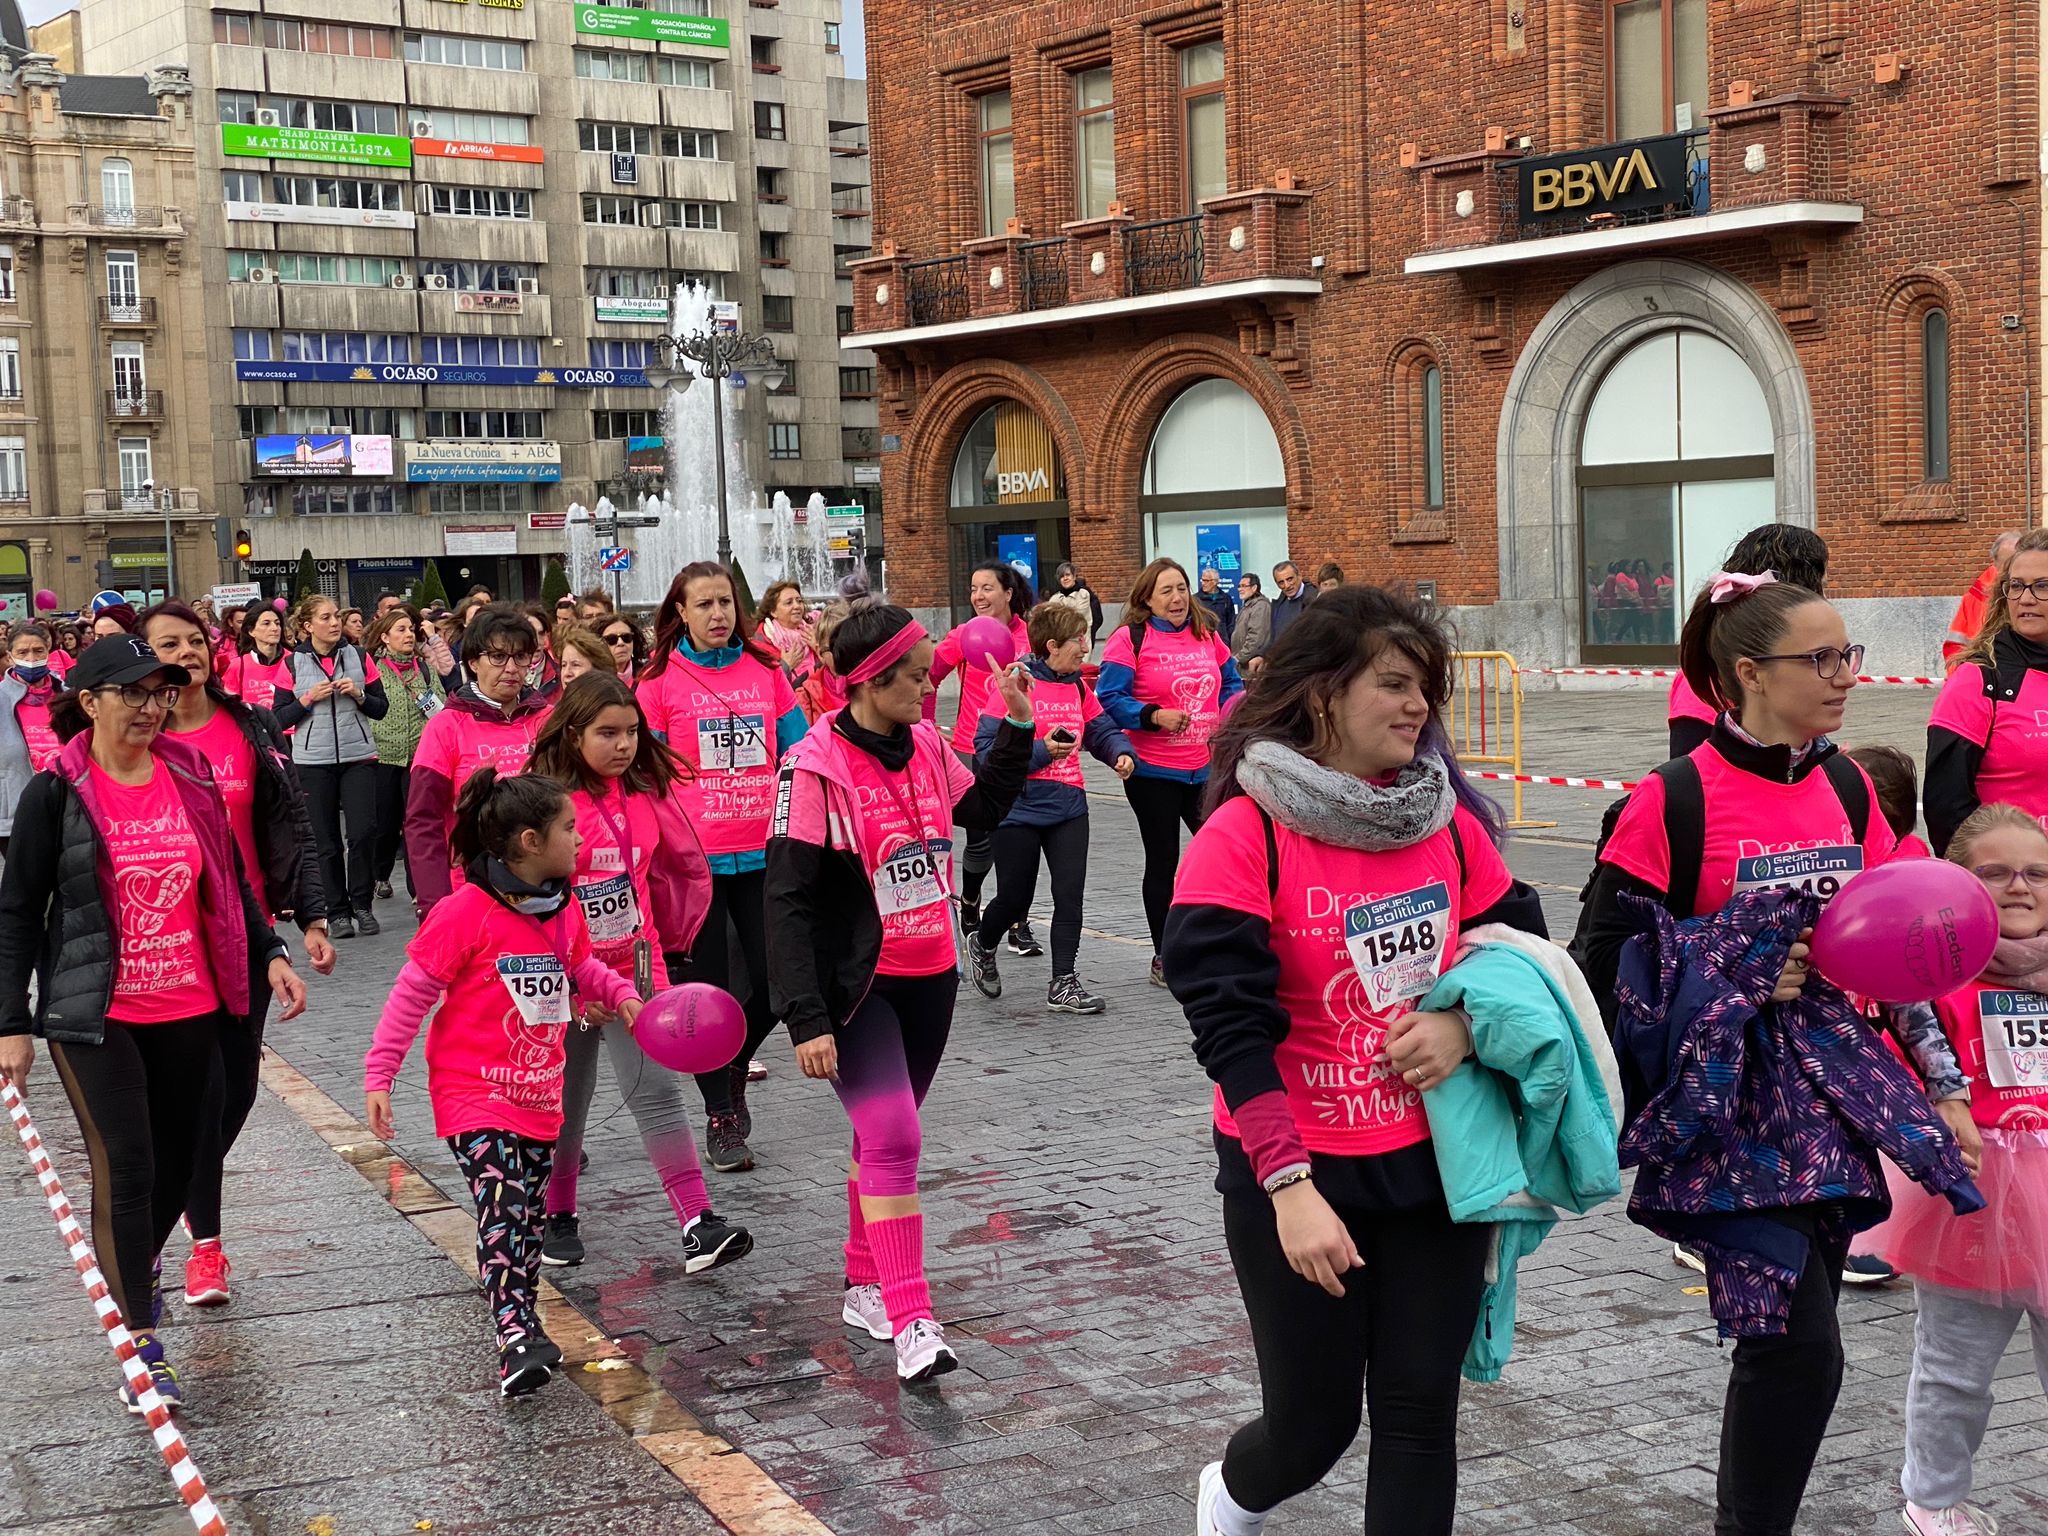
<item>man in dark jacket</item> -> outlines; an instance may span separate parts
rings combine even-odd
[[[1314,595],[1304,582],[1296,565],[1290,561],[1282,561],[1274,567],[1273,573],[1280,594],[1271,599],[1271,639],[1276,642],[1300,614]]]
[[[1227,646],[1231,644],[1237,615],[1237,603],[1232,593],[1221,584],[1218,571],[1213,568],[1202,568],[1199,577],[1198,599],[1216,616],[1221,637]]]

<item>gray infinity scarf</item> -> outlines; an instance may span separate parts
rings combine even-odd
[[[1426,752],[1399,770],[1390,784],[1379,785],[1321,765],[1293,749],[1273,741],[1258,741],[1248,746],[1238,768],[1238,785],[1267,813],[1290,830],[1332,845],[1364,851],[1385,851],[1413,846],[1450,824],[1457,803],[1446,768],[1436,754]]]

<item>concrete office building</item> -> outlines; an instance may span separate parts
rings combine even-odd
[[[112,78],[63,74],[47,55],[32,52],[15,0],[0,0],[0,620],[28,617],[35,590],[52,589],[65,609],[76,608],[103,586],[119,589],[139,602],[161,595],[167,584],[201,590],[216,579],[211,431],[196,242],[190,222],[195,202],[191,87],[177,68]]]
[[[757,386],[746,396],[744,436],[756,480],[801,502],[815,489],[843,503],[855,478],[841,447],[838,228],[833,203],[838,139],[861,136],[863,92],[840,86],[839,0],[649,0],[645,7],[506,0],[87,0],[81,11],[85,57],[95,69],[189,68],[199,126],[199,233],[215,385],[213,481],[254,537],[250,576],[282,586],[304,548],[319,560],[323,586],[355,602],[405,585],[433,558],[451,592],[481,581],[499,595],[534,596],[546,557],[565,548],[564,509],[643,484],[659,454],[660,402],[641,379],[675,285],[697,282],[742,305],[746,328],[770,332],[793,367],[773,399]]]

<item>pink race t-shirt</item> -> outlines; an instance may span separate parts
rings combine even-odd
[[[797,706],[794,690],[781,666],[768,666],[750,652],[722,668],[704,668],[677,652],[659,676],[641,681],[636,690],[651,729],[662,735],[685,770],[675,792],[708,856],[758,852],[766,847],[774,805],[778,764],[778,723]]]
[[[46,680],[40,684],[30,686],[16,705],[16,717],[29,755],[31,772],[39,772],[50,766],[61,751],[62,745],[49,722],[49,703],[55,691],[51,683]]]
[[[209,721],[195,732],[186,733],[186,739],[205,755],[226,806],[230,831],[242,861],[244,875],[261,911],[271,913],[255,840],[254,819],[255,786],[257,770],[254,751],[244,733],[226,709],[216,708]]]
[[[274,705],[279,663],[265,664],[255,652],[229,656],[217,671],[223,686],[249,705],[269,709]],[[291,684],[287,675],[286,686]]]
[[[217,1011],[221,1001],[203,931],[199,892],[204,870],[200,845],[168,768],[152,759],[152,779],[140,787],[120,784],[93,763],[89,769],[112,870],[119,934],[114,985],[106,1017],[125,1024],[146,1025],[196,1017]]]
[[[668,986],[660,936],[655,927],[649,874],[660,839],[659,823],[647,796],[624,794],[616,781],[601,801],[580,788],[572,792],[577,831],[581,840],[572,892],[581,907],[594,954],[624,978],[634,979],[635,940],[645,938],[650,942],[653,986]]]
[[[483,719],[465,709],[443,707],[427,720],[414,755],[414,768],[433,772],[449,780],[452,807],[470,776],[488,764],[502,777],[524,773],[535,740],[548,715],[543,710],[529,710],[509,719],[498,716]],[[451,864],[451,886],[460,888],[467,880],[462,867]]]
[[[1965,665],[1951,673],[1939,693],[1929,723],[1985,748],[1973,787],[1979,804],[2009,803],[2048,820],[2048,674],[2028,669],[2014,702],[1995,702],[1984,694],[1984,670],[1977,665]]]
[[[933,678],[934,686],[947,675],[957,670],[960,682],[959,710],[949,739],[957,751],[972,754],[978,722],[991,696],[995,694],[993,671],[963,658],[961,638],[966,625],[962,623],[941,639],[934,650]],[[1015,649],[1015,658],[1022,659],[1031,655],[1028,628],[1023,618],[1012,617],[1009,626]],[[927,719],[931,719],[936,696],[927,701]]]
[[[1454,955],[1461,924],[1499,901],[1513,881],[1486,830],[1461,807],[1454,813],[1458,838],[1447,828],[1409,848],[1375,853],[1337,848],[1275,826],[1279,862],[1277,892],[1270,889],[1263,824],[1255,803],[1240,795],[1224,803],[1195,836],[1178,869],[1175,905],[1211,905],[1270,920],[1271,945],[1281,967],[1276,998],[1289,1016],[1288,1034],[1275,1046],[1275,1057],[1303,1143],[1312,1151],[1351,1156],[1386,1153],[1427,1140],[1430,1134],[1420,1094],[1379,1058],[1389,1023],[1413,1011]],[[1234,1138],[1240,1134],[1218,1087],[1212,1107],[1217,1128]]]
[[[1201,770],[1210,762],[1209,741],[1221,719],[1222,669],[1231,653],[1218,634],[1198,635],[1192,623],[1177,632],[1148,626],[1134,655],[1130,626],[1120,626],[1106,644],[1101,665],[1129,667],[1134,672],[1133,696],[1142,704],[1187,712],[1190,721],[1183,729],[1171,733],[1139,728],[1127,733],[1140,762],[1178,772]]]
[[[1043,742],[1057,729],[1065,728],[1074,738],[1077,750],[1028,775],[1030,779],[1056,782],[1078,789],[1085,788],[1080,746],[1088,723],[1105,713],[1098,699],[1083,679],[1077,676],[1070,682],[1051,682],[1034,678],[1031,692],[1036,740]],[[983,706],[983,718],[1007,719],[1008,707],[999,693],[991,689]]]
[[[1979,1126],[2030,1131],[2048,1130],[2048,996],[1978,983],[1939,999],[1935,1008],[1970,1084],[1972,1118]]]
[[[860,810],[853,832],[855,846],[873,888],[883,931],[877,974],[900,976],[938,975],[956,967],[956,944],[952,903],[952,807],[974,782],[973,774],[937,745],[935,733],[930,748],[920,748],[902,772],[891,772],[869,754],[852,748],[845,752]]]
[[[1817,894],[1825,904],[1857,873],[1887,862],[1895,853],[1896,837],[1878,810],[1874,788],[1870,792],[1871,813],[1863,842],[1858,846],[1847,814],[1826,773],[1817,768],[1787,785],[1732,767],[1708,742],[1689,754],[1700,771],[1705,805],[1704,843],[1698,888],[1691,896],[1690,916],[1719,911],[1736,893],[1764,889],[1797,889]],[[1600,858],[1665,891],[1670,883],[1670,852],[1665,833],[1663,779],[1652,774],[1633,791]]]
[[[1681,673],[1672,680],[1667,710],[1667,720],[1692,719],[1712,725],[1717,720],[1719,711],[1700,697]]]
[[[1909,833],[1899,839],[1893,857],[1897,859],[1914,858],[1933,858],[1931,848],[1917,835]]]
[[[565,1031],[571,1020],[570,973],[592,952],[580,905],[572,899],[548,921],[513,912],[480,887],[470,884],[434,906],[406,953],[443,987],[446,995],[428,1027],[425,1055],[437,1136],[450,1137],[481,1129],[503,1130],[540,1140],[552,1140],[560,1133]]]

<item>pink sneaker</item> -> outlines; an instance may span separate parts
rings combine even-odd
[[[1997,1536],[1998,1524],[1995,1518],[1976,1506],[1966,1502],[1938,1510],[1928,1509],[1908,1501],[1901,1514],[1906,1530],[1918,1536]]]
[[[230,1301],[229,1278],[230,1266],[219,1241],[196,1245],[186,1263],[184,1301],[188,1306],[209,1307],[225,1305]]]

